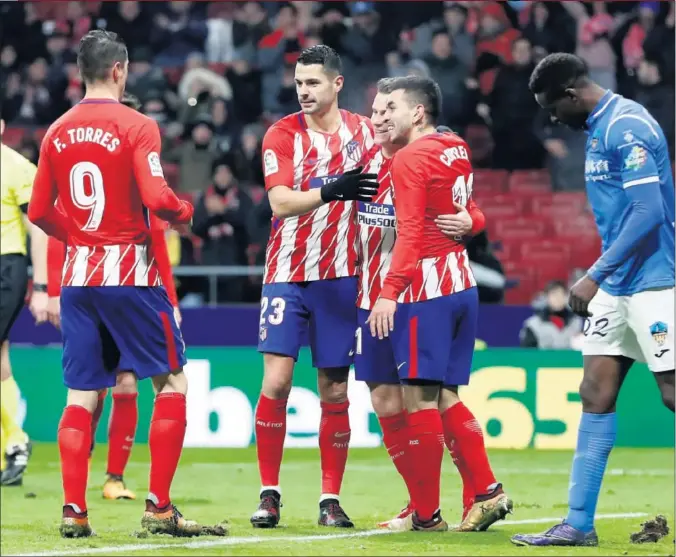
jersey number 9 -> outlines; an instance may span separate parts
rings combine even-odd
[[[82,228],[83,231],[96,231],[100,226],[103,217],[105,204],[105,193],[102,173],[98,166],[90,162],[79,162],[72,167],[70,174],[70,192],[72,201],[77,208],[89,211],[89,217],[86,223]]]

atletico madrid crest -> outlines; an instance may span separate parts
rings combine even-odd
[[[261,328],[260,326],[259,335],[260,341],[263,342],[266,340],[267,336],[267,328],[263,326]]]

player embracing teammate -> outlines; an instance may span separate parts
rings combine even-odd
[[[318,369],[318,386],[321,404],[319,439],[321,467],[321,494],[319,502],[319,525],[350,528],[354,525],[340,505],[339,497],[347,459],[350,436],[347,391],[348,372],[353,359],[356,314],[357,270],[355,200],[370,200],[377,190],[376,175],[359,174],[368,161],[374,144],[372,126],[367,118],[338,109],[337,96],[343,85],[340,57],[330,47],[319,45],[304,50],[297,61],[295,79],[301,111],[282,118],[267,131],[262,145],[265,182],[274,216],[267,249],[264,282],[262,292],[258,350],[264,354],[264,374],[262,388],[255,415],[256,442],[261,485],[259,507],[250,519],[254,527],[275,527],[280,520],[281,492],[279,476],[286,432],[287,403],[292,384],[293,369],[306,330],[309,334],[313,365]]]
[[[392,249],[392,236],[378,249],[392,253],[383,258],[380,269],[367,268],[361,282],[370,290],[376,280],[382,283],[380,292],[359,337],[364,345],[358,347],[357,372],[364,365],[364,377],[369,381],[369,369],[382,366],[392,374],[395,369],[403,386],[403,400],[396,389],[388,398],[394,416],[381,416],[386,445],[390,436],[397,449],[388,448],[409,489],[410,505],[389,527],[433,531],[448,529],[439,509],[441,467],[445,441],[464,480],[463,519],[458,531],[484,530],[511,511],[512,503],[494,477],[486,453],[480,425],[458,397],[458,386],[469,382],[476,330],[478,296],[462,236],[447,236],[439,224],[440,216],[476,209],[471,202],[473,176],[467,144],[454,133],[438,133],[435,126],[440,110],[441,95],[437,84],[428,78],[406,77],[381,82],[381,91],[387,93],[385,116],[389,136],[383,141],[385,154],[393,144],[396,151],[387,174],[392,185],[377,198],[396,219],[396,240]],[[368,354],[377,351],[382,355],[380,366],[370,364]],[[465,233],[476,233],[481,225],[477,221],[477,229],[463,229]],[[377,208],[364,206],[365,215]]]

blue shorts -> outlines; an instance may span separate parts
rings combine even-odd
[[[355,378],[360,381],[378,384],[401,384],[395,361],[393,346],[390,338],[380,339],[371,335],[370,328],[366,323],[371,311],[360,308],[357,311],[358,316],[354,366],[355,370]]]
[[[335,279],[295,283],[275,283],[263,285],[262,292],[258,352],[277,354],[291,357],[297,360],[299,351],[305,332],[309,332],[309,342],[311,349],[313,366],[317,368],[329,368],[348,367],[352,365],[354,356],[357,288],[357,280],[355,276]]]
[[[140,380],[182,368],[186,364],[185,348],[180,330],[173,316],[173,308],[163,287],[144,287],[122,286],[118,287],[63,287],[61,293],[61,324],[63,339],[63,357],[64,383],[68,388],[89,391],[115,386],[117,369],[133,371]]]
[[[400,379],[404,381],[417,379],[437,382],[447,385],[465,385],[469,383],[477,327],[478,307],[478,295],[476,287],[461,292],[417,303],[399,304],[395,316],[394,330],[390,335],[393,346]]]

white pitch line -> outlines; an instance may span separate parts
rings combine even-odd
[[[228,537],[221,539],[170,543],[148,544],[134,544],[66,550],[19,554],[15,557],[50,557],[100,554],[123,553],[137,551],[149,551],[162,549],[177,548],[196,549],[260,543],[285,542],[301,542],[370,537],[372,536],[398,533],[382,529],[376,529],[359,532],[340,534],[296,536],[282,536],[266,537],[254,536]],[[537,524],[555,522],[561,520],[561,517],[549,517],[549,518],[513,520],[497,523],[493,526],[504,526]],[[617,513],[613,514],[602,514],[595,516],[596,520],[605,519],[624,519],[645,517],[647,513]]]

